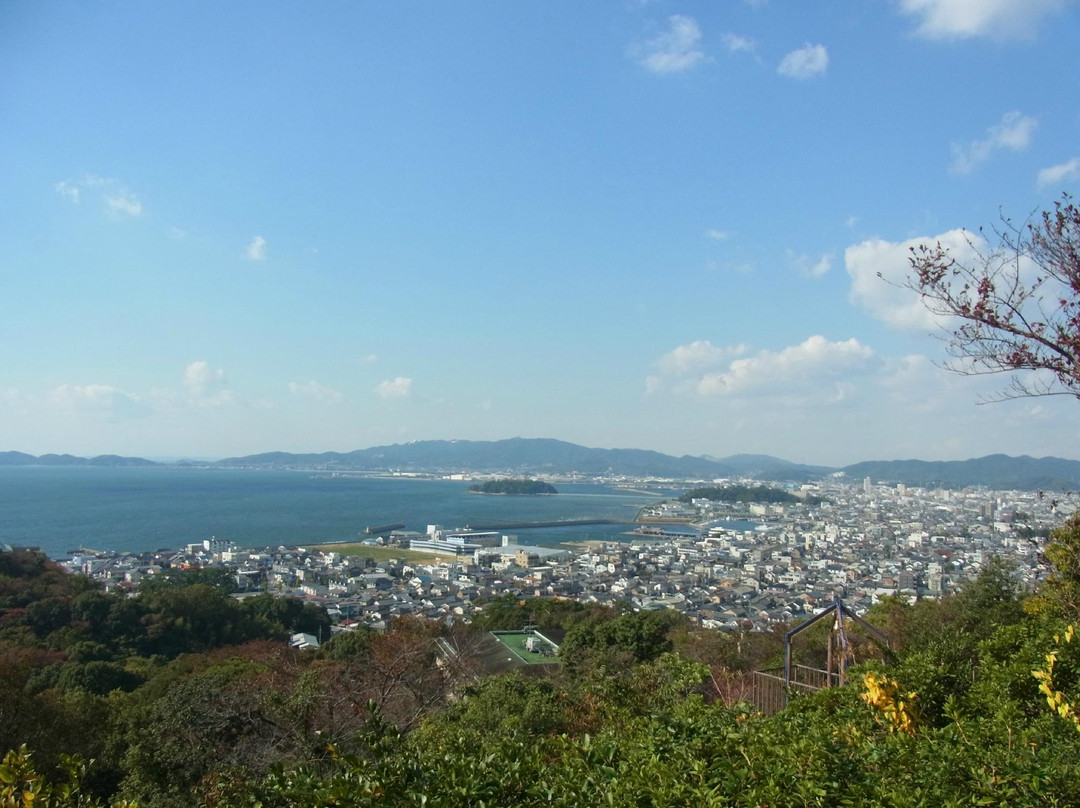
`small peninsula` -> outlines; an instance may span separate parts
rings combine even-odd
[[[469,488],[469,493],[496,495],[549,495],[559,493],[552,485],[542,481],[526,479],[497,479],[474,485]]]

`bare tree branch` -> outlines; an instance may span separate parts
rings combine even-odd
[[[946,369],[964,375],[1015,373],[1007,387],[991,400],[1062,394],[1080,397],[1080,213],[1067,194],[1050,209],[1019,227],[1003,216],[1001,228],[994,231],[998,241],[985,252],[969,241],[976,257],[966,262],[954,258],[941,244],[912,247],[910,261],[913,275],[903,286],[918,292],[929,312],[946,319],[948,352],[952,359],[942,364]]]

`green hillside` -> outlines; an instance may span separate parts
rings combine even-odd
[[[696,627],[676,611],[632,612],[564,601],[508,597],[487,603],[472,626],[399,618],[389,633],[343,633],[315,652],[292,651],[283,641],[291,631],[319,631],[327,619],[320,610],[264,595],[238,602],[228,596],[229,578],[211,570],[170,570],[129,598],[105,593],[84,577],[68,575],[31,550],[0,554],[0,746],[11,751],[0,768],[0,805],[64,808],[127,804],[172,807],[475,806],[1031,806],[1080,805],[1080,641],[1072,627],[1080,616],[1080,518],[1058,531],[1046,554],[1056,570],[1034,595],[1017,593],[1006,565],[992,561],[963,593],[942,601],[883,600],[866,617],[890,638],[889,644],[851,634],[849,684],[791,698],[788,708],[769,716],[753,707],[752,671],[782,661],[781,633],[723,632]],[[528,624],[561,638],[560,665],[544,668],[545,675],[484,675],[487,631],[521,629]],[[799,642],[795,663],[821,666],[828,625],[822,622]]]

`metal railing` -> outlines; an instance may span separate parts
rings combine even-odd
[[[753,677],[753,701],[758,710],[768,716],[785,708],[789,696],[816,692],[827,687],[839,685],[839,677],[837,673],[830,673],[824,670],[796,664],[792,666],[792,674],[791,681],[785,685],[784,668],[780,667],[755,671]]]

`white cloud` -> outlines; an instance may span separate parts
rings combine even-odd
[[[719,366],[733,357],[745,354],[748,349],[746,345],[740,344],[729,346],[717,346],[706,340],[698,340],[685,345],[679,346],[660,358],[657,364],[663,373],[673,375],[682,375],[691,372]]]
[[[61,181],[54,184],[54,189],[57,193],[75,203],[79,203],[80,199],[80,190],[78,186],[66,181]]]
[[[288,387],[289,391],[294,395],[310,398],[331,403],[338,403],[342,401],[343,397],[342,393],[332,388],[318,383],[314,381],[306,382],[289,382]]]
[[[917,293],[902,286],[911,276],[911,250],[920,246],[940,244],[954,258],[962,262],[967,262],[977,258],[978,252],[985,249],[986,243],[977,235],[961,229],[955,229],[933,237],[919,237],[900,242],[891,242],[880,239],[871,239],[846,248],[844,256],[845,267],[851,279],[850,298],[852,302],[868,310],[880,320],[894,327],[907,330],[924,331],[938,328],[942,323],[926,309]]]
[[[122,190],[112,195],[106,195],[105,200],[107,206],[110,211],[114,213],[121,213],[136,217],[140,216],[142,212],[142,204],[134,195],[129,192]]]
[[[718,241],[723,241],[729,239],[732,235],[730,231],[721,230],[716,228],[709,228],[704,232],[705,237],[711,240]]]
[[[207,361],[196,361],[191,363],[185,368],[184,379],[184,385],[191,394],[198,396],[207,395],[225,387],[227,382],[223,369],[213,370]]]
[[[168,233],[170,237],[176,240],[183,240],[187,238],[188,234],[184,229],[175,226],[169,228]]]
[[[723,35],[722,40],[725,47],[729,53],[741,53],[739,52],[752,53],[756,51],[756,42],[752,39],[729,32]]]
[[[925,397],[927,391],[938,369],[927,357],[922,355],[912,354],[892,360],[887,372],[882,376],[880,383],[884,388],[904,393],[918,392]]]
[[[229,388],[225,372],[221,369],[214,369],[205,361],[196,361],[189,364],[185,369],[183,381],[187,391],[196,404],[209,407],[222,406],[235,403],[237,398]]]
[[[798,345],[785,348],[778,352],[763,350],[751,357],[736,359],[722,372],[705,374],[696,385],[697,392],[704,396],[729,396],[762,389],[768,394],[812,392],[814,388],[826,391],[835,400],[849,397],[852,390],[843,377],[868,372],[878,364],[874,351],[853,338],[842,342],[831,342],[816,334]]]
[[[683,15],[672,15],[668,20],[668,30],[643,44],[632,48],[631,53],[637,60],[639,64],[651,72],[659,74],[669,74],[687,71],[695,67],[705,59],[705,54],[699,47],[702,34],[699,26],[693,18]]]
[[[399,376],[392,379],[385,380],[376,385],[375,392],[381,397],[385,399],[391,399],[406,398],[410,395],[413,382],[411,378],[403,377]]]
[[[932,39],[959,39],[986,36],[999,39],[1022,38],[1033,36],[1042,18],[1058,12],[1066,6],[1064,0],[899,0],[901,11],[918,19],[917,34]]]
[[[65,384],[54,389],[49,395],[49,401],[59,409],[71,411],[103,413],[115,417],[138,417],[148,414],[149,408],[138,397],[111,386],[102,384],[74,385]]]
[[[857,216],[853,215],[850,215],[844,219],[844,226],[849,229],[854,228],[858,224],[859,220]]]
[[[136,194],[116,179],[87,174],[75,181],[65,180],[55,183],[53,187],[57,193],[74,203],[79,203],[82,199],[84,191],[93,191],[99,195],[107,211],[112,215],[122,214],[134,217],[141,216],[143,207]]]
[[[360,358],[358,361],[363,364],[375,364],[378,360],[378,355],[374,353],[370,353]]]
[[[802,81],[824,73],[828,66],[828,56],[826,46],[819,44],[811,44],[807,43],[803,47],[788,53],[781,61],[777,69],[778,74]]]
[[[1080,179],[1080,158],[1075,157],[1061,164],[1046,168],[1039,171],[1037,179],[1039,186],[1043,187],[1051,185],[1056,185],[1065,181]]]
[[[663,380],[659,377],[654,375],[646,376],[645,383],[645,391],[646,395],[651,395],[658,392],[663,389]]]
[[[833,256],[829,253],[822,254],[816,261],[809,256],[788,251],[788,255],[791,262],[798,272],[806,277],[815,278],[819,278],[828,273],[832,266]]]
[[[949,169],[955,173],[964,174],[969,173],[991,157],[995,151],[1002,149],[1021,151],[1027,148],[1038,124],[1037,119],[1024,115],[1018,111],[1011,111],[1004,115],[1001,122],[988,128],[986,137],[967,144],[952,144],[953,161]]]
[[[267,255],[267,243],[263,236],[257,234],[247,246],[245,250],[245,256],[248,260],[259,261],[265,260]]]

